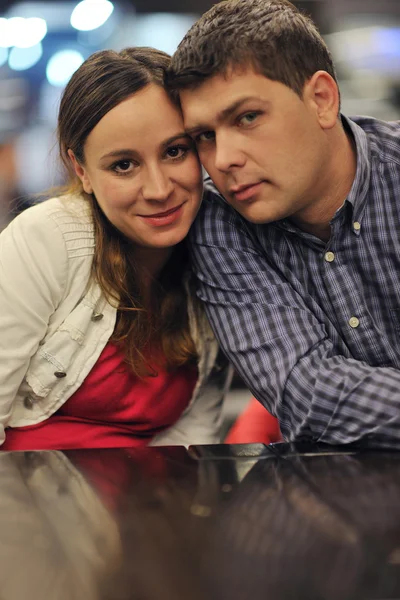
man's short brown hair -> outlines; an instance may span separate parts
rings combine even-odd
[[[172,92],[196,87],[212,76],[219,74],[225,74],[231,69],[250,66],[268,78],[285,84],[301,97],[304,85],[318,69],[326,71],[336,80],[335,71],[330,53],[317,28],[311,19],[301,12],[288,0],[225,0],[215,5],[198,20],[184,37],[172,59],[167,75],[167,85]]]

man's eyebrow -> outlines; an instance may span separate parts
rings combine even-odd
[[[256,100],[260,102],[260,98],[257,96],[247,96],[240,98],[218,113],[216,117],[216,121],[218,124],[228,119],[234,113],[244,104],[247,102]],[[200,123],[186,130],[188,135],[192,135],[198,132],[210,129],[210,125]]]
[[[175,135],[168,138],[164,141],[163,141],[161,145],[165,147],[166,147],[178,140],[183,138],[187,140],[189,139],[189,135],[186,131],[182,131]]]
[[[118,149],[105,154],[101,156],[101,160],[105,160],[111,158],[118,158],[122,157],[131,156],[136,153],[135,149],[131,148],[127,148],[125,149]],[[170,137],[165,140],[161,142],[160,147],[166,147],[173,143],[177,140],[182,139],[189,139],[189,135],[184,131],[182,131],[175,135]]]

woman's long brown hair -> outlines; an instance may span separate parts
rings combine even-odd
[[[183,278],[188,262],[186,245],[184,241],[174,248],[170,258],[157,279],[153,281],[150,297],[144,295],[137,265],[133,259],[129,241],[106,218],[93,195],[86,194],[74,172],[67,151],[72,150],[77,160],[84,165],[84,144],[90,132],[105,114],[122,101],[151,83],[163,86],[165,72],[171,59],[166,53],[150,48],[128,48],[118,53],[113,51],[102,51],[90,56],[74,74],[65,89],[60,106],[58,122],[58,138],[61,157],[69,175],[70,183],[67,191],[80,193],[90,204],[94,224],[95,248],[92,273],[109,302],[118,308],[116,325],[111,340],[123,347],[127,364],[137,376],[155,375],[154,356],[159,357],[167,368],[172,369],[194,360],[196,356],[196,349],[190,334],[186,295]]]

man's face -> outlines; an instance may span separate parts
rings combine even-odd
[[[266,223],[289,217],[303,219],[326,191],[326,164],[329,148],[328,139],[319,119],[319,106],[305,83],[303,99],[282,83],[271,80],[250,69],[230,72],[226,75],[215,75],[196,88],[183,90],[180,94],[185,127],[196,143],[201,162],[223,196],[242,216],[254,223]]]

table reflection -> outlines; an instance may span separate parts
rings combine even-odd
[[[348,451],[315,453],[315,449],[279,445],[271,448],[213,449],[155,448],[4,453],[0,457],[1,486],[0,491],[0,600],[44,599],[67,600],[245,600],[335,599],[400,598],[400,454]]]
[[[111,577],[121,560],[121,543],[118,525],[97,494],[66,456],[59,452],[29,452],[0,455],[0,597],[4,600],[40,599],[64,600],[84,599],[97,600],[104,579]]]

